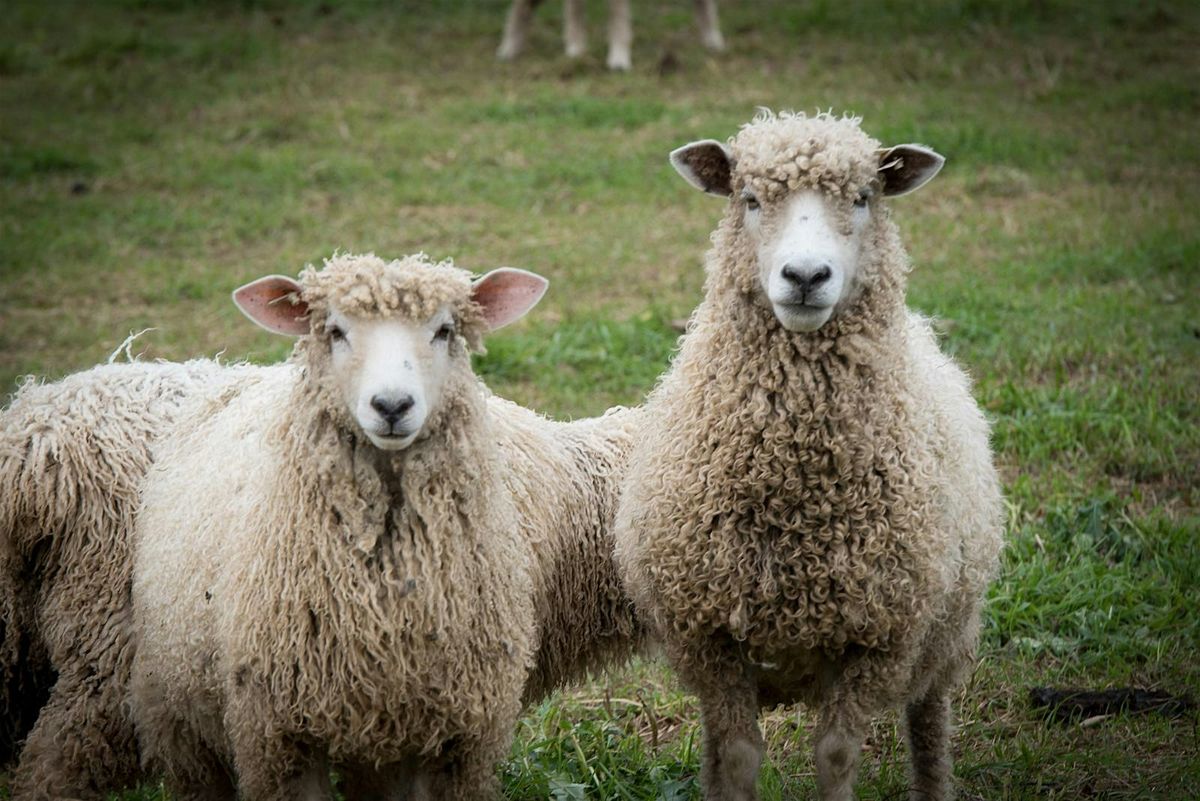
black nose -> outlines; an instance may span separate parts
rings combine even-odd
[[[804,295],[808,294],[829,280],[832,275],[832,268],[827,264],[822,264],[814,270],[804,269],[792,264],[786,264],[782,270],[782,276]]]
[[[393,425],[414,406],[415,401],[411,395],[405,395],[397,397],[385,397],[376,395],[371,399],[370,404],[389,425]]]

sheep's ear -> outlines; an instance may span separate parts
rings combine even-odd
[[[534,273],[518,269],[505,267],[493,270],[473,282],[472,300],[482,307],[488,330],[495,330],[518,320],[538,303],[548,288],[548,280]]]
[[[732,156],[724,145],[716,140],[703,140],[693,142],[676,149],[670,153],[670,162],[679,174],[690,184],[708,194],[727,197],[732,194],[731,176],[734,160]]]
[[[310,330],[307,304],[299,300],[301,287],[297,281],[286,276],[273,275],[260,278],[233,291],[233,301],[248,318],[263,328],[274,333],[297,336],[307,334]]]
[[[945,158],[938,153],[924,146],[913,144],[903,144],[878,151],[879,161],[878,172],[885,196],[898,196],[910,193],[920,188],[938,174],[945,162]]]

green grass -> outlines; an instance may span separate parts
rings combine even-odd
[[[156,328],[137,341],[146,358],[225,353],[229,358],[279,359],[288,347],[245,323],[227,300],[232,287],[266,272],[293,272],[338,248],[396,255],[419,249],[479,271],[504,264],[532,268],[553,280],[549,296],[528,320],[493,338],[477,367],[497,392],[562,417],[594,414],[615,403],[637,403],[665,367],[677,336],[671,325],[699,300],[701,259],[721,206],[683,186],[664,157],[685,140],[728,136],[759,107],[854,110],[881,140],[928,142],[950,158],[931,187],[894,205],[914,262],[910,303],[938,318],[946,348],[974,374],[1007,485],[1010,546],[989,603],[980,666],[958,701],[957,773],[962,799],[1200,798],[1200,751],[1195,720],[1122,715],[1087,725],[1045,725],[1027,705],[1031,685],[1150,686],[1200,697],[1200,412],[1200,144],[1200,9],[1186,2],[763,0],[726,5],[722,19],[732,50],[714,58],[693,44],[684,0],[638,4],[634,73],[614,76],[602,70],[600,3],[593,10],[592,53],[579,65],[559,55],[560,4],[542,8],[528,56],[512,66],[494,63],[504,1],[114,0],[92,3],[14,1],[6,6],[0,34],[0,384],[6,393],[23,373],[57,376],[102,361],[131,331]],[[510,799],[697,798],[697,707],[661,663],[647,659],[530,709],[503,774]],[[760,785],[767,800],[812,796],[807,715],[782,708],[764,715],[770,757]],[[903,798],[905,761],[893,718],[880,720],[869,741],[859,787],[863,799]],[[140,801],[160,796],[150,787],[127,796]]]

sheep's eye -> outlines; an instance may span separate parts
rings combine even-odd
[[[747,210],[756,211],[760,209],[760,204],[758,199],[752,194],[747,192],[742,195],[746,205]]]
[[[336,325],[332,325],[327,328],[327,333],[332,341],[335,342],[344,341],[346,336],[344,330],[340,327]]]
[[[858,194],[854,201],[854,205],[859,208],[863,208],[867,206],[871,194],[868,189],[863,189]]]
[[[434,341],[445,341],[449,339],[454,332],[454,324],[447,322],[437,329],[434,335]]]

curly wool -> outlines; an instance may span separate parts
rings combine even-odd
[[[221,400],[172,439],[146,483],[134,584],[135,613],[143,630],[134,671],[133,704],[145,745],[179,783],[194,781],[211,769],[204,754],[260,754],[263,760],[238,764],[239,778],[251,794],[290,766],[272,744],[286,739],[309,743],[338,762],[379,764],[439,753],[453,745],[478,749],[497,760],[509,741],[533,647],[532,593],[514,511],[504,487],[481,387],[471,372],[465,340],[452,342],[452,369],[439,408],[416,443],[396,455],[376,450],[350,424],[328,376],[328,345],[310,335],[298,343],[291,366],[275,368],[258,386]],[[338,257],[301,278],[314,329],[321,324],[331,302],[392,314],[424,313],[428,297],[451,303],[468,333],[482,325],[466,273],[416,257],[381,267],[373,258]],[[197,503],[195,498],[231,497],[230,505]],[[220,465],[221,447],[233,447],[236,457]],[[491,775],[480,775],[481,793],[495,783]]]
[[[488,401],[495,435],[505,462],[504,479],[516,505],[523,541],[529,549],[534,591],[533,600],[539,635],[537,654],[523,693],[526,703],[535,703],[555,690],[584,678],[587,673],[627,659],[641,644],[644,634],[617,571],[614,556],[613,527],[621,481],[634,445],[641,409],[614,408],[601,417],[570,422],[555,422],[507,400],[493,397]]]
[[[104,789],[128,785],[140,775],[132,725],[122,704],[132,652],[127,625],[133,520],[141,481],[151,462],[151,442],[177,422],[189,398],[237,379],[254,368],[197,360],[181,364],[139,362],[103,365],[46,385],[27,381],[0,416],[0,665],[6,679],[6,752],[26,737],[13,778],[13,793],[20,798],[102,797]]]
[[[363,255],[337,254],[325,260],[322,268],[308,267],[299,275],[303,287],[302,300],[308,305],[310,324],[313,330],[321,330],[334,301],[341,312],[363,318],[399,315],[410,320],[426,320],[444,306],[449,308],[457,321],[459,332],[472,350],[481,350],[485,325],[480,307],[471,300],[471,279],[467,272],[456,267],[451,260],[433,262],[420,253],[389,262],[371,253]]]
[[[901,673],[895,687],[876,687],[892,704],[909,692],[935,622],[947,620],[957,592],[972,600],[952,626],[973,639],[974,626],[965,624],[995,566],[999,542],[999,494],[988,451],[986,425],[971,399],[965,375],[939,353],[925,322],[907,313],[903,300],[908,261],[885,206],[874,200],[854,300],[816,333],[792,333],[782,327],[762,297],[756,260],[738,203],[731,201],[708,254],[705,294],[668,374],[647,400],[645,421],[624,487],[617,528],[619,562],[634,598],[678,660],[706,662],[706,644],[731,639],[749,662],[783,665],[775,680],[788,690],[780,700],[811,696],[816,663],[853,653],[885,654]],[[742,187],[777,196],[804,186],[847,197],[874,182],[877,143],[861,132],[855,119],[767,113],[748,125],[732,140],[734,198]],[[946,500],[963,494],[974,502],[966,505]]]
[[[794,112],[775,113],[764,109],[728,143],[736,164],[732,177],[735,196],[748,187],[762,200],[770,201],[801,188],[816,189],[836,197],[853,198],[861,188],[877,186],[876,153],[881,144],[859,128],[860,118],[822,113],[812,116]]]
[[[132,571],[132,532],[139,487],[151,463],[151,443],[175,427],[176,411],[186,401],[216,408],[278,368],[229,367],[198,360],[185,365],[139,364],[96,368],[53,385],[26,387],[6,418],[6,449],[29,457],[1,463],[0,480],[9,484],[7,514],[26,507],[34,509],[3,543],[42,554],[37,558],[6,552],[0,588],[27,593],[28,602],[10,603],[0,622],[7,625],[4,667],[9,677],[8,699],[20,699],[29,716],[23,722],[12,718],[9,745],[14,749],[41,709],[41,731],[58,737],[31,737],[16,784],[27,797],[94,797],[132,783],[140,774],[132,723],[124,709],[132,650],[127,620],[128,588]],[[504,479],[519,506],[522,534],[537,581],[534,593],[539,650],[525,688],[525,699],[532,702],[598,668],[628,657],[642,636],[612,562],[612,526],[618,487],[632,442],[636,410],[616,410],[599,419],[557,423],[497,397],[488,402],[494,434],[505,455]],[[415,316],[432,313],[429,304],[411,305],[449,287],[458,298],[464,276],[446,264],[436,270],[446,281],[420,288],[406,280],[407,300],[395,280],[381,284],[376,274],[394,267],[372,257],[334,256],[362,276],[355,313],[370,317],[393,302]],[[45,586],[46,608],[67,609],[60,596],[95,600],[54,628],[59,662],[43,667],[34,590]],[[310,272],[307,299],[320,315],[336,288],[332,273]],[[60,462],[87,494],[55,485]],[[54,677],[52,668],[62,676],[54,704],[41,708]],[[475,309],[459,308],[459,320],[475,320]],[[33,541],[33,533],[54,537],[53,546]],[[245,384],[238,391],[225,386],[234,374]],[[117,456],[126,461],[118,471],[106,470]],[[62,746],[43,756],[38,743]],[[90,684],[65,679],[74,675],[92,677]],[[478,329],[468,324],[466,334],[477,342]],[[190,742],[175,747],[176,753],[188,753]],[[202,773],[203,758],[191,767]]]

